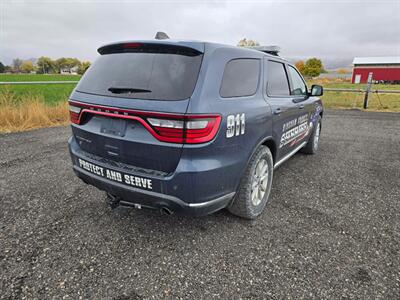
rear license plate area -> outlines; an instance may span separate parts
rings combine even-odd
[[[122,119],[112,118],[104,118],[101,123],[101,127],[100,129],[101,133],[103,133],[117,136],[121,137],[125,136],[127,125],[127,121]]]

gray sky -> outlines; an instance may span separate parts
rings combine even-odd
[[[265,45],[277,44],[283,48],[282,56],[290,57],[321,57],[324,61],[335,60],[351,61],[354,56],[391,56],[400,55],[400,0],[363,1],[359,0],[315,1],[310,0],[290,1],[270,1],[266,0],[240,1],[115,1],[108,0],[62,1],[24,1],[0,0],[0,61],[9,64],[13,58],[17,57],[25,59],[42,56],[56,58],[64,56],[92,60],[97,56],[96,49],[104,43],[121,40],[144,39],[154,38],[156,31],[164,31],[174,38],[185,38],[235,44],[243,37],[254,39]]]

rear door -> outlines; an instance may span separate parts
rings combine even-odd
[[[273,132],[274,140],[278,142],[277,161],[288,154],[292,148],[288,142],[287,135],[289,131],[295,127],[297,123],[298,111],[297,105],[293,103],[293,98],[290,94],[290,89],[287,71],[284,63],[277,60],[265,59],[266,86],[267,100],[271,107],[273,115]]]
[[[169,173],[174,171],[180,159],[182,144],[175,142],[175,138],[182,130],[182,115],[186,112],[190,98],[195,88],[203,56],[201,52],[195,49],[179,46],[156,44],[129,43],[120,45],[113,45],[108,48],[101,48],[101,55],[88,70],[79,83],[70,98],[72,104],[80,106],[84,111],[78,124],[72,126],[73,133],[83,151],[115,163],[120,163],[144,169]],[[166,135],[161,140],[153,133],[159,128],[159,135]]]

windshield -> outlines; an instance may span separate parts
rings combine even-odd
[[[192,94],[197,80],[202,58],[202,54],[194,55],[188,55],[165,53],[149,53],[137,52],[135,53],[118,53],[101,55],[87,71],[77,86],[76,90],[80,92],[88,93],[107,96],[122,97],[156,100],[180,100],[189,98]]]

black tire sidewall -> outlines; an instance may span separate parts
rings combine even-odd
[[[267,147],[262,145],[256,150],[249,162],[245,172],[241,180],[240,186],[232,203],[228,208],[230,212],[238,216],[249,219],[254,219],[262,213],[268,201],[271,190],[273,177],[273,158],[270,149]],[[265,159],[267,162],[269,175],[268,180],[267,188],[263,198],[260,204],[256,206],[252,203],[251,198],[251,192],[252,178],[255,172],[255,169],[258,163],[261,159]]]

